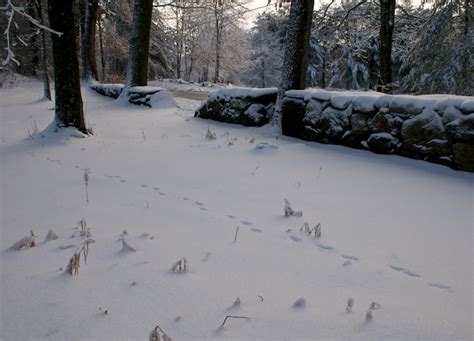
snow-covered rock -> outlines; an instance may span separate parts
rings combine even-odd
[[[353,96],[347,95],[334,95],[333,97],[332,95],[330,102],[333,108],[334,107],[336,109],[343,110],[347,108],[352,102]]]
[[[367,141],[370,150],[376,153],[385,154],[389,154],[394,152],[396,148],[398,148],[400,144],[399,140],[388,133],[384,132],[380,133],[375,133],[370,135]]]
[[[352,101],[353,109],[353,110],[358,112],[369,113],[375,111],[375,104],[379,97],[373,96],[367,96],[364,95],[360,96],[355,96]]]
[[[350,120],[351,124],[351,132],[354,134],[358,135],[362,135],[368,132],[369,131],[369,127],[367,123],[368,115],[369,114],[363,113],[353,113]]]
[[[415,96],[397,95],[399,96],[393,96],[390,102],[389,107],[390,112],[395,113],[401,113],[410,115],[414,116],[420,114],[426,106],[429,100],[420,99]]]
[[[405,121],[402,126],[401,132],[404,146],[407,150],[417,152],[423,155],[434,156],[441,156],[450,154],[449,144],[447,142],[447,138],[446,131],[441,118],[436,112],[430,109],[425,109],[423,113]]]
[[[469,115],[461,117],[453,121],[446,125],[448,135],[453,141],[458,142],[474,144],[474,113]]]

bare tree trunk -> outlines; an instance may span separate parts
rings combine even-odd
[[[101,81],[104,82],[106,74],[105,73],[105,57],[104,52],[103,35],[103,31],[101,22],[101,18],[99,17],[98,23],[99,33],[99,45],[100,51],[101,71]]]
[[[153,6],[153,0],[135,0],[133,8],[132,30],[129,42],[129,57],[128,62],[126,87],[139,86],[146,86],[148,78],[148,59],[150,40],[151,23]]]
[[[215,60],[214,77],[213,82],[216,83],[219,81],[220,75],[220,66],[221,48],[222,28],[223,30],[222,23],[222,9],[223,3],[219,0],[218,1],[214,0],[214,5],[215,27]]]
[[[97,20],[98,0],[85,0],[85,12],[84,27],[82,39],[82,57],[83,73],[83,77],[87,82],[91,77],[97,80],[98,78],[97,72],[96,55],[96,26]]]
[[[44,30],[40,30],[40,54],[41,64],[43,83],[44,98],[45,98],[51,101],[50,80],[49,81],[48,66],[47,53],[46,38]],[[44,23],[43,10],[42,3],[41,5],[41,0],[35,0],[35,4],[37,15],[38,20],[42,23]]]
[[[60,36],[52,35],[53,47],[54,74],[55,86],[55,118],[56,124],[60,127],[65,127],[72,126],[85,133],[87,132],[84,116],[80,84],[79,64],[77,54],[77,46],[75,24],[73,9],[74,0],[48,0],[48,8],[50,25],[53,30],[64,33]]]
[[[379,52],[380,56],[380,89],[384,92],[391,92],[392,74],[392,61],[391,57],[392,51],[393,34],[395,17],[395,10],[396,0],[380,0],[381,12],[381,23],[379,36],[380,42],[380,48]]]

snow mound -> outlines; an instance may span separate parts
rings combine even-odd
[[[152,94],[148,103],[150,104],[152,108],[175,108],[177,107],[177,103],[175,98],[171,92],[165,90],[161,90],[153,95]]]

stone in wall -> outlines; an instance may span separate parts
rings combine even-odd
[[[407,155],[415,157],[425,157],[438,158],[444,156],[452,155],[451,147],[447,140],[446,130],[439,115],[434,111],[426,108],[423,113],[405,121],[403,123],[401,132],[403,144],[403,149],[409,153]]]
[[[208,100],[202,103],[195,113],[195,117],[231,123],[241,124],[247,126],[261,126],[267,124],[270,120],[273,114],[273,109],[277,94],[277,88],[265,89],[230,88],[216,91],[210,94]]]
[[[303,122],[305,114],[305,110],[306,106],[304,101],[302,99],[293,97],[285,97],[282,102],[282,111],[284,114],[282,117],[282,131],[283,135],[300,138],[304,136],[304,124]]]
[[[399,140],[390,134],[386,132],[382,132],[380,133],[375,133],[370,135],[367,141],[367,144],[370,150],[376,153],[383,154],[391,154],[395,152],[399,148],[401,144]]]

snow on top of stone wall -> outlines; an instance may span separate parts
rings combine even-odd
[[[444,111],[449,107],[454,107],[466,114],[474,112],[474,97],[438,94],[434,95],[389,95],[382,93],[371,91],[333,91],[317,89],[308,89],[306,90],[290,90],[286,92],[286,96],[292,98],[303,99],[307,101],[314,99],[321,101],[330,101],[332,106],[339,109],[345,109],[352,102],[354,110],[362,112],[370,112],[383,107],[389,107],[391,112],[401,112],[416,115],[422,113],[424,109],[430,109],[438,111]]]
[[[269,95],[275,95],[276,97],[277,92],[277,88],[252,88],[234,87],[230,87],[232,88],[227,88],[214,91],[209,94],[209,100],[220,98],[252,98]]]

